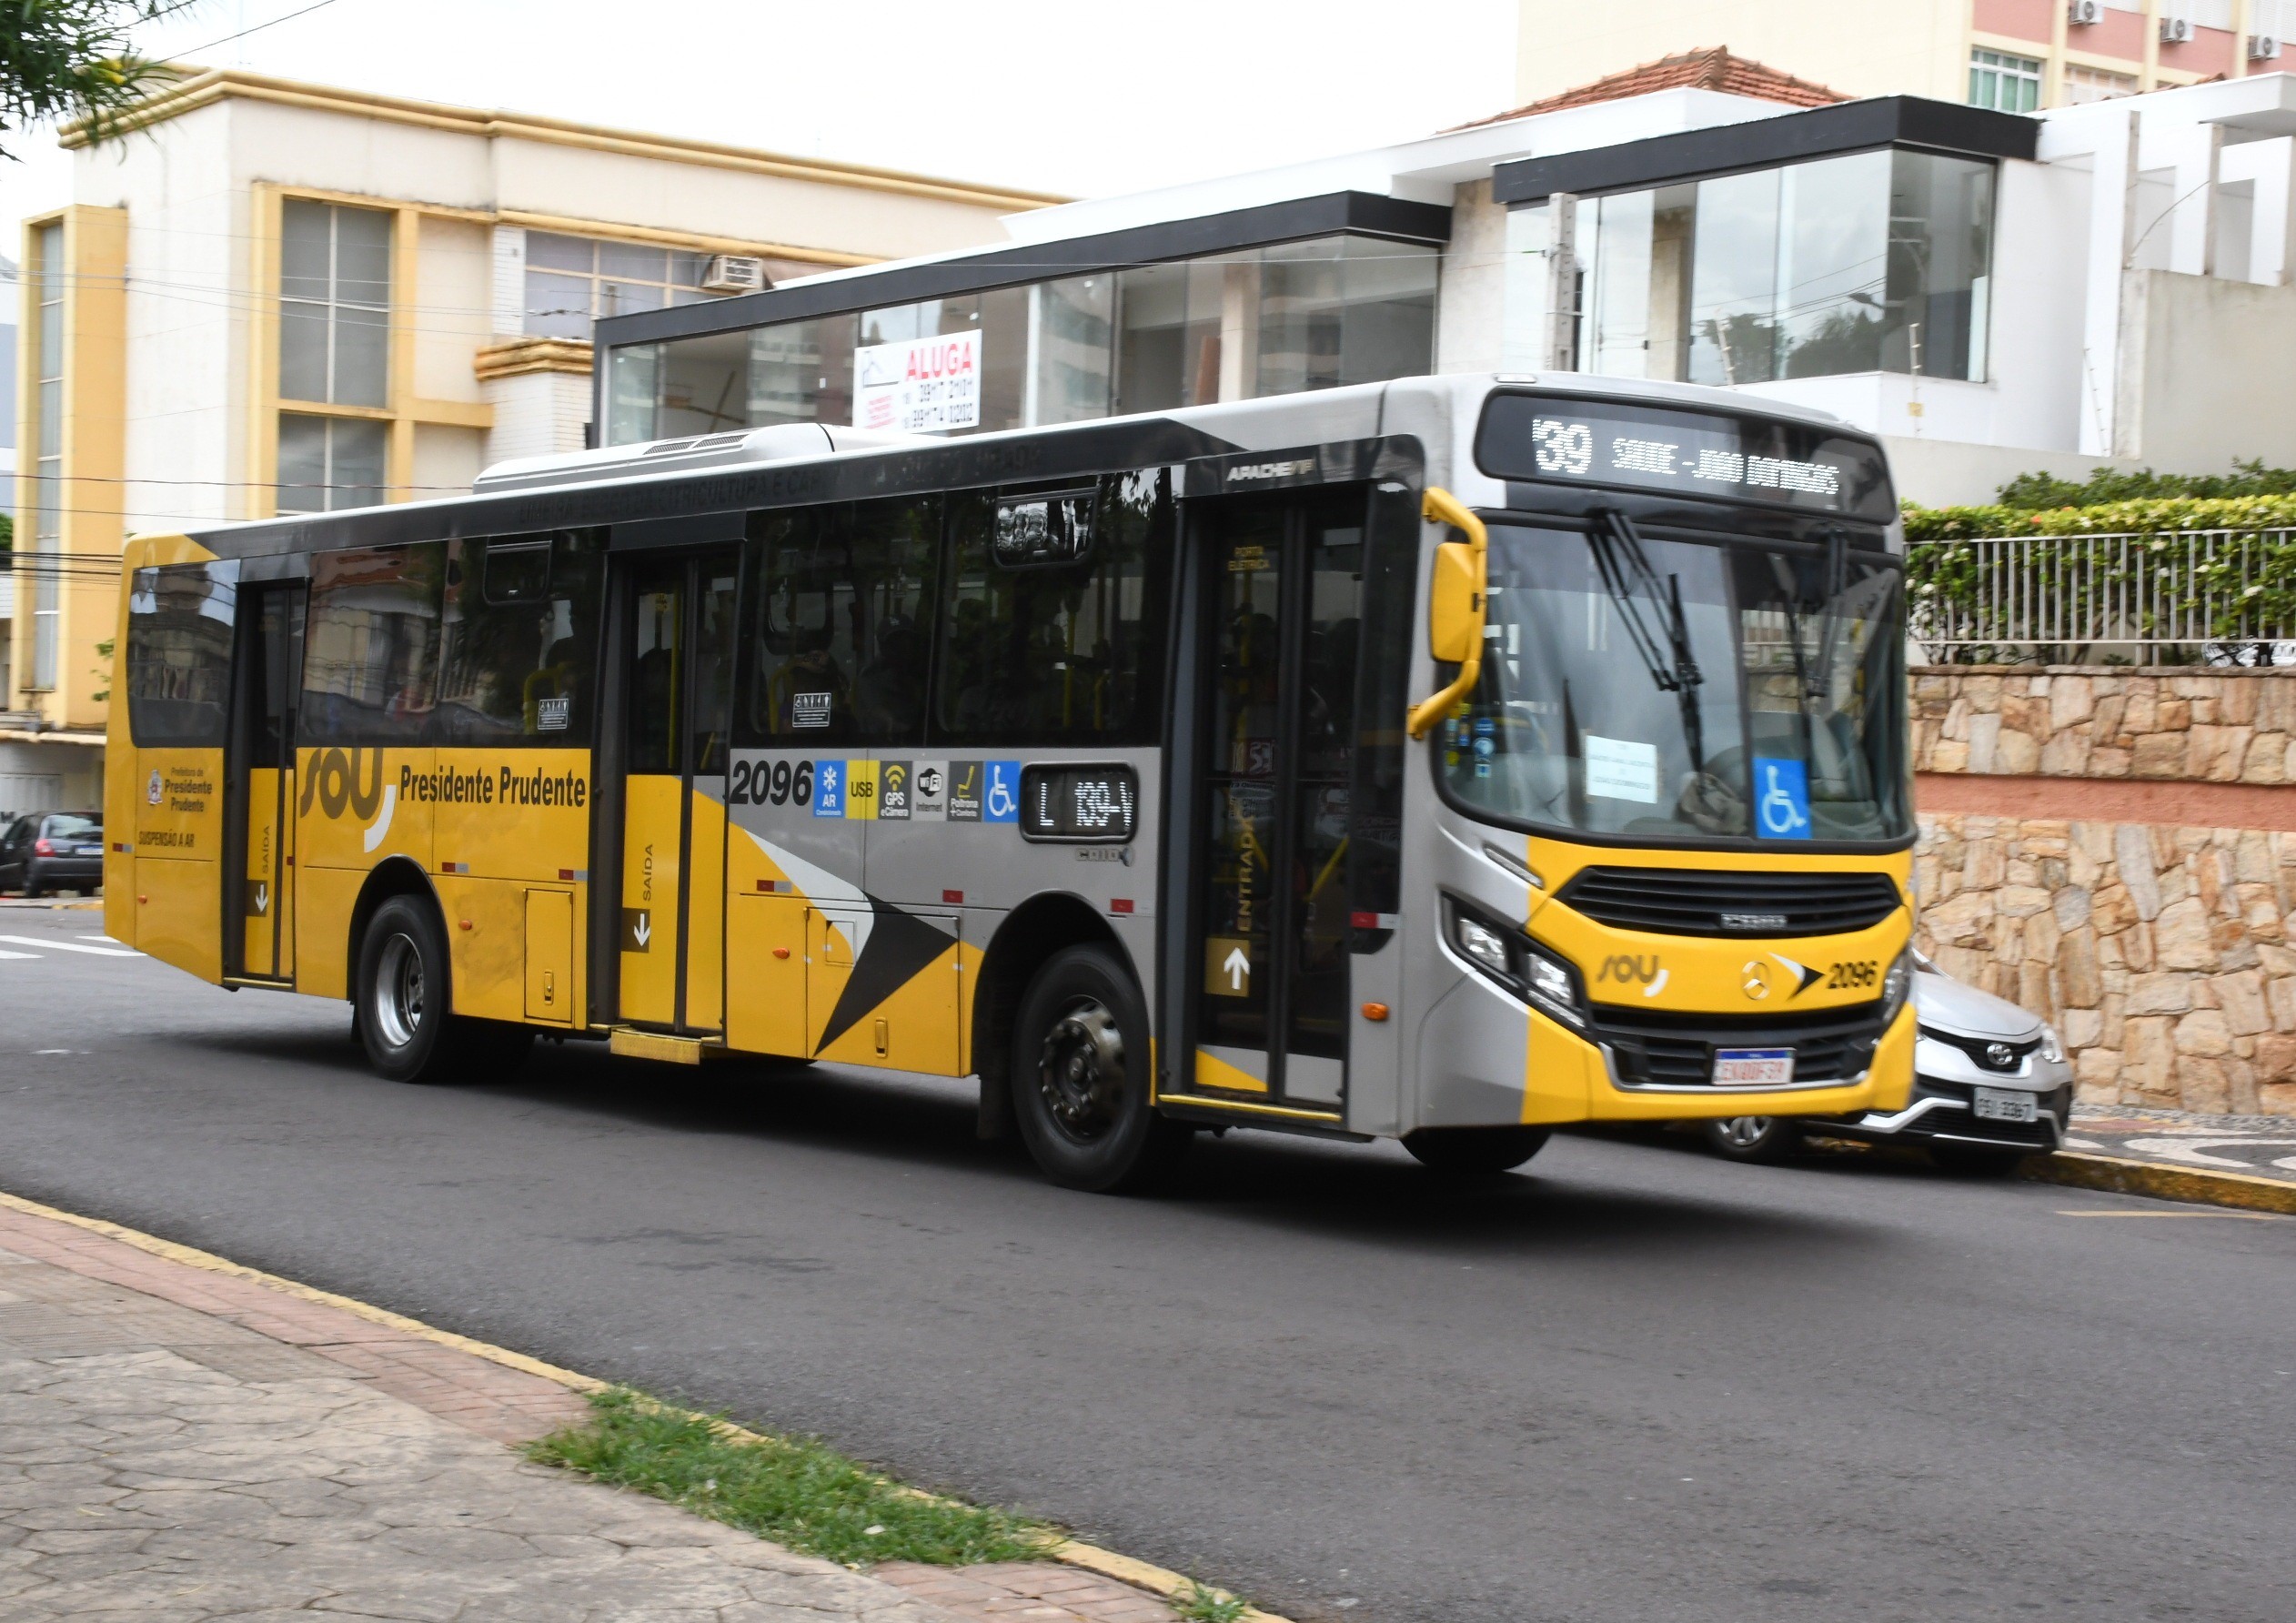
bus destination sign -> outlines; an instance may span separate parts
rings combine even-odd
[[[1620,487],[1886,519],[1894,511],[1880,453],[1872,445],[1798,423],[1601,400],[1518,395],[1494,395],[1486,406],[1475,449],[1485,470],[1504,479]]]

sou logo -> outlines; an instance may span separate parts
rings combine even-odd
[[[384,750],[331,748],[313,752],[306,776],[297,815],[308,815],[315,801],[329,820],[338,819],[347,810],[367,825],[363,832],[364,851],[374,852],[387,837],[395,812],[398,786],[385,781]],[[371,755],[371,771],[362,773],[363,759]]]

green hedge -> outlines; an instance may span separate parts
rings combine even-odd
[[[2263,529],[2296,528],[2296,494],[2261,494],[2231,497],[2138,499],[2082,506],[2034,509],[2001,503],[1928,509],[1908,502],[1903,509],[1908,541],[1941,541],[2005,537],[2168,532],[2205,529]]]

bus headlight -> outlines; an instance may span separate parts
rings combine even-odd
[[[1511,928],[1479,914],[1455,900],[1448,904],[1450,941],[1462,958],[1513,995],[1576,1027],[1585,1023],[1577,980],[1566,963],[1532,943],[1520,929]]]
[[[1883,1023],[1885,1026],[1893,1022],[1904,1005],[1910,989],[1910,981],[1913,971],[1911,952],[1909,948],[1898,955],[1887,973],[1882,986]]]

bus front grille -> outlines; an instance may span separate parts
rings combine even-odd
[[[1885,1029],[1878,1003],[1792,1017],[1664,1013],[1596,1004],[1588,1034],[1610,1049],[1616,1080],[1625,1087],[1711,1088],[1716,1049],[1790,1048],[1795,1054],[1794,1084],[1798,1086],[1852,1079],[1866,1072]]]
[[[1843,933],[1867,929],[1885,919],[1902,903],[1897,887],[1887,874],[1876,872],[1771,872],[1598,866],[1582,870],[1557,892],[1556,899],[1598,923],[1646,932],[1700,936],[1791,937]]]

